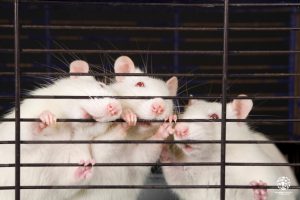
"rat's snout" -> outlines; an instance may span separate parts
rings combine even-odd
[[[151,106],[151,111],[156,115],[160,115],[164,112],[165,108],[165,104],[163,100],[164,99],[159,98],[155,98],[154,100],[153,98],[153,102]]]
[[[189,134],[189,126],[188,128],[187,124],[183,123],[178,123],[175,128],[175,136],[178,138],[184,138],[188,136]]]
[[[107,111],[108,115],[112,116],[116,116],[120,115],[122,111],[120,103],[118,101],[114,100],[107,104]]]

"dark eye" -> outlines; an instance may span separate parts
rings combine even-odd
[[[219,116],[215,113],[214,113],[209,116],[211,120],[212,119],[219,119]]]
[[[144,87],[144,85],[145,87],[144,82],[137,82],[135,86],[138,87]]]

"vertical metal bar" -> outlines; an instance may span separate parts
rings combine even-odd
[[[221,200],[225,200],[225,192],[226,194],[225,185],[225,172],[226,164],[225,166],[226,154],[226,141],[225,143],[226,137],[226,106],[227,86],[227,78],[228,58],[228,1],[230,0],[224,0],[224,20],[223,29],[224,27],[223,34],[223,64],[222,69],[223,67],[222,74],[222,112],[221,133],[221,159],[220,180],[221,189],[220,194],[220,198]]]
[[[174,50],[177,51],[179,50],[179,32],[178,30],[174,30],[174,37],[173,35],[174,39],[173,41],[174,45]],[[178,73],[179,71],[179,59],[178,54],[174,54],[174,72]],[[174,15],[174,27],[178,27],[179,25],[179,13],[178,9],[176,9]]]
[[[48,4],[44,6],[45,13],[44,18],[44,24],[46,25],[50,25],[50,13],[49,9],[50,9]],[[46,28],[45,31],[46,48],[49,49],[51,48],[51,39],[52,41],[51,37],[50,30],[49,28]],[[46,54],[46,62],[47,66],[52,66],[51,61],[51,54]],[[47,72],[51,72],[50,67],[47,67]]]
[[[20,71],[19,67],[20,59],[19,38],[19,2],[18,0],[14,0],[14,41],[15,45],[14,48],[15,70],[15,200],[20,200]]]
[[[289,54],[289,61],[288,72],[291,73],[295,73],[296,59],[297,54]],[[296,50],[296,31],[291,30],[290,32],[289,49],[290,50]],[[289,26],[292,28],[297,27],[296,14],[296,8],[292,8],[290,11],[290,19]],[[288,111],[289,119],[293,119],[295,117],[294,114],[294,105],[296,101],[295,99],[289,99],[288,104]],[[295,77],[291,76],[289,76],[289,96],[294,96],[295,94],[296,96],[294,86],[295,88]],[[289,139],[296,139],[293,137],[294,129],[294,123],[290,123],[292,122],[288,123],[288,129]]]
[[[174,50],[177,51],[179,50],[179,32],[178,30],[174,30],[173,41],[174,46]],[[173,58],[174,64],[174,73],[178,73],[179,71],[179,56],[176,52],[176,54],[174,54],[174,60]],[[174,27],[179,27],[179,12],[178,7],[176,10],[175,8],[174,19]],[[175,110],[178,111],[180,114],[182,108],[179,105],[179,100],[175,100],[174,102],[177,109]]]

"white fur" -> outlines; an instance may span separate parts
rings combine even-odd
[[[162,144],[115,144],[111,145],[99,144],[92,144],[92,151],[96,161],[99,162],[143,163],[153,163],[157,161],[159,157],[162,148]],[[138,77],[128,76],[117,78],[117,82],[111,85],[111,86],[119,96],[170,96],[176,92],[177,88],[177,78],[174,84],[169,84],[161,80],[148,77]],[[97,177],[92,180],[91,185],[142,185],[150,172],[150,167],[143,166],[141,167],[98,167],[94,169]],[[125,99],[121,101],[122,105],[122,109],[130,109],[141,119],[163,119],[172,114],[173,108],[173,104],[171,100],[153,99],[146,99],[131,100]],[[121,200],[132,200],[137,199],[140,189],[101,189],[97,190],[85,190],[78,196],[71,200]],[[119,127],[112,129],[104,135],[97,137],[96,140],[104,140],[109,139],[114,140],[131,139],[144,139],[151,140],[156,139],[155,133],[159,127],[159,123],[152,123],[150,127],[138,126],[131,128],[124,134],[123,129]],[[139,69],[135,68],[132,61],[127,57],[120,57],[115,64],[115,68],[120,62],[122,69],[130,68],[127,73],[144,73]],[[156,101],[163,101],[165,108],[164,112],[160,115],[154,115],[151,111],[151,104]],[[136,87],[136,82],[143,82],[145,87]],[[174,90],[168,89],[168,85],[173,85]]]
[[[112,117],[108,116],[106,110],[107,104],[112,102],[118,104],[114,99],[105,98],[107,99],[83,99],[79,100],[71,99],[27,99],[22,102],[21,107],[21,118],[38,118],[41,113],[46,110],[50,111],[58,118],[82,118],[83,111],[88,113],[94,118],[100,121],[108,121],[115,120],[118,116],[117,115]],[[82,160],[87,160],[92,158],[89,145],[87,144],[27,144],[21,146],[21,163],[78,163]],[[90,139],[95,136],[95,128],[98,134],[103,134],[109,126],[109,123],[70,123],[62,123],[58,122],[55,126],[49,126],[40,133],[34,132],[34,127],[38,126],[38,122],[21,122],[21,140],[60,140],[83,139]],[[36,90],[31,93],[33,95],[42,95],[101,96],[111,96],[115,94],[110,91],[108,87],[91,77],[82,77],[78,78],[67,78],[61,79],[48,86]],[[74,173],[77,167],[35,167],[29,168],[25,167],[21,169],[21,185],[35,185],[39,186],[44,185],[69,185],[86,184],[87,180],[81,181],[76,180]],[[22,200],[57,200],[64,199],[73,195],[80,190],[21,190],[21,196]],[[0,163],[14,163],[15,153],[14,145],[0,145]],[[5,186],[14,186],[14,168],[0,168],[0,185]],[[0,123],[0,140],[15,140],[14,123],[4,123]],[[1,199],[10,200],[14,200],[14,190],[6,191],[0,190]],[[4,117],[6,118],[14,118],[15,112],[13,111]]]
[[[226,166],[226,185],[248,185],[252,180],[257,181],[261,180],[265,182],[269,185],[276,185],[276,180],[282,176],[287,176],[291,179],[292,185],[298,185],[295,177],[290,167],[258,166]],[[191,185],[220,185],[220,166],[199,166],[171,167],[164,166],[163,171],[164,175],[168,184],[173,185],[180,185],[184,184]],[[286,161],[275,145],[271,144],[263,145],[265,144],[226,144],[226,162],[254,162],[263,163],[277,162],[286,163]],[[184,149],[183,145],[178,145],[184,151],[183,158],[178,159],[178,157],[171,155],[175,162],[220,162],[220,144],[191,144],[193,150],[189,151]],[[189,129],[190,135],[186,138],[180,138],[175,136],[175,140],[187,139],[196,140],[220,140],[221,132],[221,122],[200,122],[198,123],[186,123]],[[215,113],[221,116],[221,104],[217,103],[212,103],[204,101],[193,101],[180,118],[187,119],[208,119],[211,114]],[[246,123],[236,122],[228,122],[226,125],[226,140],[268,140],[262,134],[250,130]],[[181,199],[197,200],[202,199],[209,199],[216,200],[220,198],[219,189],[197,189],[192,190],[188,189],[172,189]],[[246,200],[253,200],[254,198],[252,189],[226,189],[226,199],[235,200],[245,199]],[[279,190],[274,190],[268,189],[268,199],[296,199],[296,190],[290,190],[291,194],[287,196],[276,194]],[[236,111],[233,108],[233,103],[227,104],[227,119],[237,119]]]

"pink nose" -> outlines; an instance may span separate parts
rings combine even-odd
[[[154,102],[152,105],[152,112],[156,114],[157,115],[159,115],[163,113],[164,111],[164,107],[163,102]]]
[[[187,125],[186,124],[178,123],[175,128],[175,135],[180,138],[185,137],[187,137],[189,133],[189,129]]]
[[[120,105],[117,103],[111,102],[113,103],[109,103],[107,106],[107,111],[110,116],[114,116],[120,113]]]

